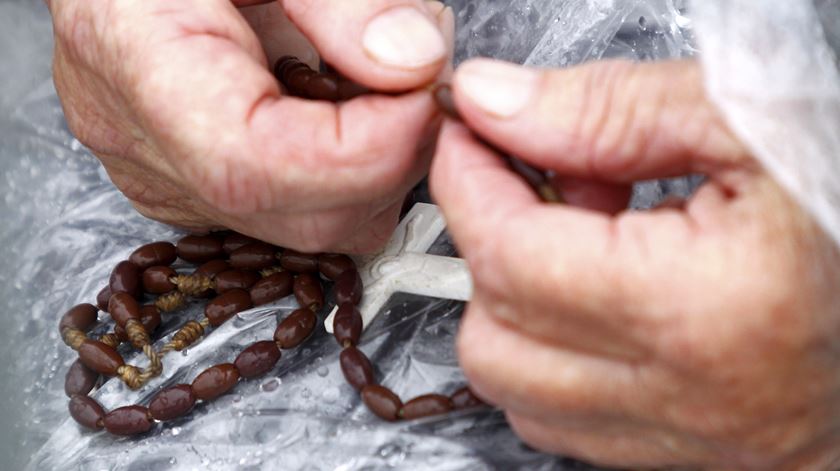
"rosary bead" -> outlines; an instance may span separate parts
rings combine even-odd
[[[255,270],[261,270],[273,266],[276,261],[276,257],[277,249],[272,245],[262,242],[254,242],[234,250],[230,255],[230,263],[232,267],[240,269]]]
[[[361,279],[357,270],[347,270],[338,276],[335,282],[335,295],[337,304],[349,303],[356,305],[360,303],[363,293],[363,285]]]
[[[362,95],[369,93],[369,90],[363,86],[349,80],[341,79],[338,84],[338,101],[347,101]]]
[[[461,122],[461,117],[454,102],[451,86],[447,84],[441,84],[435,86],[432,91],[433,98],[438,108],[448,117]]]
[[[436,394],[426,394],[415,398],[405,403],[401,411],[401,417],[407,420],[448,413],[453,409],[453,404],[447,396]]]
[[[347,347],[340,353],[340,365],[343,373],[348,383],[356,389],[360,390],[366,386],[371,384],[375,384],[374,377],[373,367],[370,361],[364,353],[354,347]]]
[[[129,257],[129,261],[133,263],[142,270],[146,269],[153,266],[170,266],[177,258],[177,251],[175,246],[169,242],[162,241],[144,245],[135,250]]]
[[[144,270],[142,276],[142,283],[144,291],[150,294],[162,294],[169,293],[178,287],[170,281],[170,278],[177,276],[177,272],[169,266],[153,266]]]
[[[280,265],[287,270],[298,273],[315,273],[319,270],[318,259],[318,255],[312,254],[307,254],[288,249],[287,249],[280,255]]]
[[[85,366],[80,360],[76,360],[69,368],[65,377],[64,391],[69,398],[77,394],[85,396],[92,390],[99,378],[98,374]]]
[[[160,310],[155,305],[145,305],[140,307],[140,322],[147,333],[151,333],[155,331],[161,322]],[[120,341],[127,341],[129,340],[125,330],[122,326],[118,325],[114,329],[114,333]]]
[[[453,405],[454,409],[466,409],[485,405],[485,403],[475,395],[469,387],[467,386],[459,389],[450,396],[450,399]]]
[[[342,303],[339,307],[334,318],[333,328],[335,337],[339,344],[344,347],[357,345],[363,329],[363,321],[361,315],[355,305],[348,303]]]
[[[245,235],[238,233],[234,232],[226,236],[223,241],[223,248],[224,252],[229,254],[238,249],[242,247],[251,243],[257,242],[257,240]]]
[[[239,312],[246,310],[252,307],[250,295],[247,291],[240,289],[233,289],[218,296],[209,302],[205,308],[205,315],[209,321],[210,325],[217,327]]]
[[[69,402],[69,411],[71,416],[76,422],[85,427],[96,430],[103,429],[102,423],[106,413],[103,407],[94,399],[84,395],[73,395]]]
[[[317,322],[317,318],[312,310],[305,308],[301,308],[294,311],[287,317],[283,321],[278,324],[274,334],[274,340],[280,348],[286,349],[290,349],[295,347],[308,337],[314,329]]]
[[[256,306],[265,304],[287,296],[292,293],[293,276],[290,273],[285,271],[272,274],[256,282],[250,289],[250,294],[253,304]]]
[[[319,73],[309,78],[306,88],[306,93],[309,98],[317,100],[321,100],[334,102],[338,100],[338,81],[336,77],[330,74],[325,74]]]
[[[327,278],[331,280],[335,280],[345,271],[351,269],[356,269],[355,263],[353,261],[349,256],[341,254],[322,254],[318,256],[317,262],[320,272]]]
[[[140,307],[136,299],[127,293],[117,292],[110,297],[109,304],[109,312],[111,316],[115,321],[117,325],[124,327],[130,318],[140,320]]]
[[[153,427],[153,422],[150,417],[149,411],[146,407],[138,405],[132,405],[118,408],[106,414],[103,420],[103,424],[106,430],[114,435],[127,436],[141,434],[149,431]]]
[[[104,312],[108,312],[108,302],[112,294],[109,286],[106,285],[103,289],[100,290],[96,297],[96,304],[99,310]]]
[[[226,363],[213,366],[205,370],[195,378],[191,386],[194,395],[199,399],[206,401],[212,400],[226,393],[235,386],[239,378],[239,372],[233,364]]]
[[[274,341],[261,341],[253,344],[242,351],[233,362],[241,377],[248,379],[261,376],[273,369],[281,357],[281,353]]]
[[[224,257],[224,253],[222,243],[218,238],[211,236],[205,236],[189,235],[184,237],[177,242],[177,252],[179,257],[187,262],[196,263],[203,263],[215,259]]]
[[[229,263],[225,260],[220,259],[216,259],[204,263],[197,268],[193,273],[203,275],[208,277],[212,280],[214,280],[217,274],[230,269]],[[212,298],[216,293],[213,289],[209,289],[196,295],[197,297],[206,298]]]
[[[149,405],[149,410],[151,415],[154,419],[162,421],[171,420],[182,416],[188,413],[192,408],[196,402],[196,398],[190,385],[184,384],[180,384],[163,390],[158,393],[151,401]]]
[[[67,328],[73,328],[84,332],[88,330],[97,320],[98,311],[96,307],[90,304],[84,303],[75,306],[68,310],[62,317],[59,324],[59,331],[62,332]]]
[[[120,354],[113,348],[101,342],[94,340],[88,339],[83,342],[78,351],[80,361],[86,366],[95,372],[109,376],[113,376],[117,374],[117,369],[124,365],[124,361]]]
[[[295,277],[293,284],[293,291],[298,302],[301,307],[310,309],[314,311],[320,310],[324,303],[323,291],[319,280],[314,276],[306,272]]]
[[[138,266],[128,261],[122,261],[116,265],[111,274],[109,285],[112,294],[125,293],[138,298],[142,293],[141,288],[141,274]]]
[[[370,384],[362,388],[361,393],[362,400],[371,412],[383,419],[387,421],[395,421],[399,419],[399,412],[403,405],[399,397],[389,389],[379,385]]]
[[[227,270],[217,274],[214,279],[216,287],[216,292],[220,294],[233,289],[242,289],[247,290],[260,280],[260,276],[256,272],[248,270],[235,270]]]

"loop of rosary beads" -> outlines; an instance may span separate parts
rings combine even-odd
[[[318,323],[317,313],[324,305],[324,291],[317,275],[332,281],[338,310],[334,323],[334,335],[340,347],[339,364],[348,383],[360,393],[362,401],[373,414],[387,421],[408,420],[484,405],[466,386],[451,395],[425,394],[404,403],[393,391],[377,383],[370,359],[358,347],[364,324],[357,307],[363,296],[362,282],[353,260],[343,254],[305,254],[288,249],[284,250],[241,234],[230,233],[223,237],[190,235],[183,237],[174,245],[169,242],[155,242],[138,248],[112,271],[108,284],[96,295],[96,306],[84,304],[73,307],[61,318],[59,329],[64,342],[79,353],[79,358],[70,368],[65,378],[65,393],[70,397],[69,412],[81,426],[118,435],[134,435],[149,432],[156,421],[173,420],[187,415],[198,401],[210,401],[230,391],[240,380],[260,377],[273,369],[282,356],[281,351],[298,347],[312,334]],[[293,293],[300,307],[278,323],[272,339],[249,344],[232,362],[212,366],[199,373],[190,384],[180,384],[160,390],[146,406],[130,405],[107,411],[95,400],[88,396],[104,376],[118,377],[133,390],[139,388],[163,371],[162,356],[171,351],[180,351],[194,344],[212,327],[217,327],[241,311],[277,300]],[[342,101],[367,93],[366,89],[330,72],[320,74],[295,58],[287,56],[277,61],[273,73],[291,95],[317,100]],[[161,314],[179,309],[191,298],[212,298],[205,307],[203,319],[187,321],[158,351],[153,348],[150,334],[161,324]],[[118,350],[124,341],[143,351],[150,365],[143,370],[125,363]],[[101,335],[98,339],[88,338],[86,332],[97,322],[97,309],[110,314],[115,323],[114,332]],[[170,266],[178,259],[200,265],[190,274],[178,273]],[[153,304],[140,305],[144,294],[159,295]]]

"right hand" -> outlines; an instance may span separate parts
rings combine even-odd
[[[430,145],[439,118],[427,92],[408,93],[396,96],[370,95],[339,104],[284,97],[268,67],[281,54],[305,55],[300,46],[308,47],[293,23],[328,61],[349,78],[377,90],[404,92],[433,81],[445,66],[453,27],[453,14],[440,3],[417,0],[286,1],[240,11],[236,8],[267,2],[259,0],[64,0],[48,1],[56,37],[54,64],[55,82],[71,132],[100,158],[115,185],[148,217],[196,231],[225,227],[274,243],[306,251],[329,250],[367,252],[385,243],[395,225],[404,195],[427,171],[430,152],[419,152]]]

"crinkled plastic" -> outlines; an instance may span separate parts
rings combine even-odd
[[[0,371],[3,469],[76,469],[85,470],[246,469],[250,470],[473,469],[571,469],[582,465],[531,450],[516,439],[499,411],[485,410],[398,424],[386,424],[370,415],[340,375],[337,344],[320,328],[308,344],[284,356],[275,370],[258,380],[241,383],[232,393],[194,410],[187,419],[157,426],[149,435],[138,438],[119,438],[83,431],[68,416],[63,387],[64,373],[76,355],[59,340],[57,318],[71,305],[92,300],[106,282],[111,267],[138,245],[155,240],[176,240],[178,232],[139,216],[112,185],[99,164],[67,131],[49,73],[51,38],[49,18],[41,0],[0,0],[0,159],[2,194],[0,240],[3,256],[0,271]],[[568,65],[605,56],[644,59],[677,57],[692,53],[683,15],[672,3],[616,0],[452,0],[458,19],[459,59],[479,54],[542,65]],[[403,397],[431,391],[450,392],[464,381],[452,345],[463,304],[397,294],[365,333],[362,348],[376,362],[379,378]],[[204,366],[231,359],[237,350],[251,341],[270,337],[276,316],[286,315],[295,302],[286,299],[269,306],[242,313],[183,354],[166,356],[163,376],[135,393],[116,381],[107,382],[94,396],[108,407],[146,401],[162,385],[191,380]],[[648,184],[637,192],[637,205],[646,206],[669,190],[690,191],[691,181]],[[165,319],[162,330],[170,335],[177,326],[201,313],[197,305]],[[444,237],[431,249],[437,254],[452,254],[451,244]],[[144,365],[142,357],[126,353],[129,363]]]
[[[840,50],[840,3],[836,0],[703,0],[695,5],[704,70],[709,94],[728,119],[730,126],[781,184],[805,207],[812,213],[836,242],[840,243],[840,73],[838,61]]]

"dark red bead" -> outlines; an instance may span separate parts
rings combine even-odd
[[[309,336],[314,329],[317,322],[316,315],[309,309],[305,308],[301,308],[294,311],[287,317],[283,321],[278,324],[273,337],[275,341],[280,348],[287,349],[293,348],[298,345]]]
[[[235,268],[250,270],[259,270],[271,267],[275,265],[277,261],[276,255],[277,249],[272,245],[262,242],[254,242],[234,250],[230,255],[230,265]]]
[[[399,419],[399,412],[402,407],[402,403],[399,397],[389,389],[379,385],[370,384],[362,388],[361,393],[361,398],[370,411],[382,419],[389,421],[395,421]]]
[[[244,246],[257,241],[257,240],[248,236],[238,233],[231,233],[224,238],[223,243],[223,250],[229,254],[238,249]]]
[[[205,307],[205,315],[212,326],[217,327],[239,312],[252,308],[250,293],[241,289],[233,289],[218,296],[209,302]]]
[[[364,353],[354,347],[347,347],[340,353],[340,366],[347,382],[356,389],[360,390],[366,386],[371,384],[375,384],[373,367],[370,361]]]
[[[295,251],[287,248],[280,256],[280,265],[285,269],[297,273],[315,273],[318,271],[319,267],[318,261],[319,257],[317,254],[307,254]]]
[[[293,278],[290,273],[285,271],[272,274],[262,279],[252,286],[250,290],[252,301],[255,306],[265,304],[287,296],[292,293]]]
[[[324,303],[323,291],[319,280],[315,276],[305,273],[295,277],[293,285],[293,291],[298,302],[301,307],[310,309],[314,311],[320,310]]]
[[[192,408],[196,402],[196,398],[190,385],[184,384],[180,384],[160,391],[152,400],[149,405],[149,410],[151,415],[154,419],[162,421],[171,420],[182,416],[188,413]]]
[[[233,270],[227,270],[219,273],[215,276],[216,292],[220,294],[233,289],[240,289],[247,290],[260,280],[259,274],[249,270],[241,270],[235,269]]]
[[[127,293],[134,297],[138,297],[142,294],[141,285],[141,272],[138,266],[128,261],[122,261],[116,265],[111,274],[109,285],[112,295],[118,293]]]
[[[196,263],[202,263],[219,258],[223,258],[225,254],[223,248],[222,241],[215,237],[211,236],[204,236],[188,235],[179,240],[177,244],[177,252],[179,257],[187,262]]]
[[[474,394],[469,387],[466,386],[454,392],[450,397],[450,399],[455,409],[463,409],[476,407],[485,405],[485,403]]]
[[[356,270],[347,270],[339,275],[335,283],[335,295],[337,304],[350,303],[357,306],[361,300],[363,293],[363,286],[360,276]]]
[[[129,261],[137,265],[141,271],[153,266],[169,266],[177,259],[177,251],[175,246],[169,242],[162,241],[144,245],[134,251],[129,257]]]
[[[100,290],[96,297],[96,301],[98,309],[104,312],[108,312],[108,303],[112,294],[109,286],[105,286],[104,288]]]
[[[340,305],[333,320],[333,327],[334,335],[340,346],[354,346],[358,344],[363,328],[363,321],[361,315],[355,305],[349,303],[345,303]]]
[[[168,293],[176,289],[176,285],[170,281],[171,278],[177,276],[177,272],[169,266],[153,266],[146,269],[142,275],[142,282],[144,291],[150,294],[163,294]]]
[[[129,319],[140,320],[140,306],[134,297],[126,293],[116,292],[109,301],[109,313],[115,321],[117,325],[123,326],[124,328]]]
[[[352,259],[346,255],[340,254],[320,254],[317,261],[319,270],[327,279],[334,280],[342,273],[347,270],[351,269],[355,270],[356,266]]]
[[[98,309],[90,304],[85,303],[74,306],[63,315],[59,324],[59,331],[62,332],[67,328],[71,328],[83,331],[87,331],[97,321],[98,315]]]
[[[102,429],[103,425],[102,422],[106,414],[104,408],[94,399],[84,395],[73,395],[69,402],[69,411],[71,416],[76,422],[85,427],[96,430]]]
[[[95,372],[109,376],[115,376],[119,367],[124,365],[124,361],[120,354],[113,348],[101,342],[94,340],[88,339],[83,342],[78,351],[80,361],[86,366]]]
[[[137,405],[132,405],[118,408],[106,414],[103,420],[103,424],[106,430],[114,435],[127,436],[141,434],[147,432],[152,428],[153,422],[146,407]]]
[[[446,396],[438,394],[427,394],[415,398],[405,403],[402,409],[401,417],[407,420],[436,415],[444,414],[452,410],[453,406],[451,400]]]
[[[213,366],[205,370],[195,378],[191,386],[194,394],[197,398],[206,401],[212,400],[230,391],[236,384],[239,379],[239,372],[233,364],[227,363]]]
[[[99,378],[99,374],[86,367],[80,360],[76,360],[70,367],[66,374],[64,387],[65,393],[69,398],[76,394],[83,395],[87,395],[93,388],[96,384]]]
[[[233,362],[242,377],[247,379],[262,376],[273,368],[281,357],[281,353],[274,341],[261,341],[253,344],[241,352]]]

